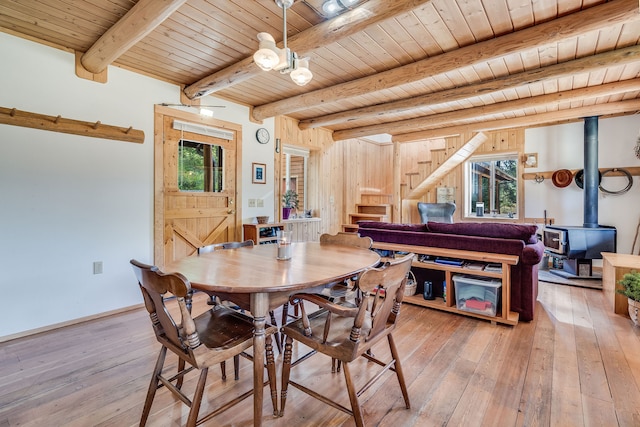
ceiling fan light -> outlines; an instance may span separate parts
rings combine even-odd
[[[259,48],[253,55],[254,62],[264,71],[268,71],[274,68],[280,61],[278,50],[279,50],[276,46],[275,41],[269,33],[262,32],[257,35],[259,42]]]
[[[361,0],[340,0],[340,4],[341,2],[344,7],[349,7],[354,5],[360,1]]]
[[[300,86],[303,86],[307,84],[312,80],[313,76],[312,72],[309,69],[309,58],[301,58],[296,61],[296,67],[292,72],[291,70],[290,76],[293,82]]]
[[[329,15],[331,15],[337,13],[341,8],[339,4],[338,4],[336,0],[328,0],[323,3],[322,8],[325,13]]]

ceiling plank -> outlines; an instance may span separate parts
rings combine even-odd
[[[185,0],[140,0],[115,24],[111,27],[82,55],[81,63],[84,68],[94,74],[98,74],[105,70],[108,66],[151,32],[181,6],[187,1]]]
[[[467,132],[488,131],[493,130],[544,125],[549,125],[590,116],[600,116],[617,115],[636,111],[640,111],[640,98],[621,101],[605,104],[598,104],[543,113],[520,117],[487,121],[464,125],[456,125],[444,128],[434,129],[402,134],[392,135],[392,142],[409,142],[455,135],[461,134]]]
[[[622,81],[577,89],[558,92],[510,101],[501,102],[493,104],[425,116],[388,123],[384,123],[333,132],[333,137],[335,141],[368,136],[382,133],[401,134],[413,132],[424,129],[426,124],[431,128],[466,120],[477,119],[486,116],[530,108],[538,108],[561,103],[583,101],[587,99],[640,90],[640,79],[631,79]]]
[[[288,38],[287,43],[288,47],[302,57],[316,50],[362,31],[387,19],[406,13],[431,0],[412,0],[394,1],[391,6],[387,0],[369,0],[367,3]],[[253,62],[253,57],[251,56],[224,69],[210,75],[184,88],[187,97],[191,99],[208,95],[215,92],[245,81],[262,72]],[[282,49],[282,41],[277,45]]]
[[[376,116],[382,120],[384,114],[394,114],[417,108],[424,108],[428,106],[446,102],[453,102],[480,95],[485,95],[549,79],[554,79],[571,76],[578,73],[609,68],[616,65],[623,65],[640,61],[640,45],[635,45],[627,48],[605,52],[599,54],[541,68],[526,71],[479,83],[413,97],[396,101],[325,115],[300,121],[299,126],[301,130],[348,122],[353,123],[357,121]]]
[[[452,71],[463,66],[470,66],[494,58],[527,50],[542,45],[553,43],[613,25],[639,20],[637,0],[618,0],[600,5],[519,31],[464,47],[400,67],[355,80],[255,107],[253,111],[254,119],[260,121],[267,118],[299,111],[320,104],[339,101],[343,99],[418,81],[427,77]]]

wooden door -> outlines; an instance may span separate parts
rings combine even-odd
[[[207,130],[212,128],[221,129],[220,122],[204,125],[200,116],[192,115],[196,125],[185,128],[180,123],[184,123],[183,117],[176,117],[172,114],[156,115],[156,132],[161,128],[162,138],[156,134],[156,166],[155,261],[156,265],[162,266],[166,263],[194,254],[198,247],[214,243],[239,240],[241,232],[240,225],[240,212],[236,209],[238,169],[238,143],[241,139],[236,131],[228,132],[233,135],[232,139],[214,137]],[[191,183],[187,177],[192,173],[187,170],[185,155],[186,150],[201,156],[204,162],[202,175],[204,184],[200,185]],[[178,119],[178,127],[173,124]],[[216,160],[212,163],[213,156]]]

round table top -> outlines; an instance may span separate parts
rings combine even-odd
[[[213,293],[249,293],[295,291],[306,289],[352,276],[363,270],[377,265],[380,259],[379,255],[371,250],[348,246],[322,244],[315,242],[292,243],[292,257],[288,260],[276,260],[277,244],[266,244],[234,249],[218,250],[206,254],[190,256],[165,265],[164,272],[180,272],[191,282],[192,288]]]

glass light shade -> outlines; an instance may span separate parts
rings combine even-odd
[[[338,4],[336,0],[328,0],[323,3],[322,8],[325,13],[329,14],[333,14],[339,11],[342,8]]]
[[[279,62],[279,57],[275,43],[275,41],[271,35],[263,32],[258,34],[257,37],[259,41],[259,48],[253,55],[254,62],[264,71],[268,71],[274,68]]]
[[[312,72],[309,69],[309,58],[301,58],[296,61],[296,67],[290,74],[291,79],[299,86],[304,86],[312,80],[313,76]]]
[[[341,0],[341,3],[346,7],[352,6],[353,5],[357,3],[358,3],[359,0]]]

